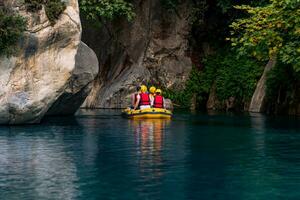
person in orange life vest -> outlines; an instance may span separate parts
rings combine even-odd
[[[156,90],[157,89],[153,86],[151,86],[149,90],[150,93],[149,94],[151,106],[153,106],[154,98]]]
[[[141,90],[140,92],[141,88],[142,87],[138,86],[137,85],[136,92],[134,92],[131,96],[131,108],[133,109],[136,103],[137,99],[137,95],[140,94]]]
[[[135,102],[134,110],[136,110],[138,108],[142,110],[142,109],[151,108],[150,103],[150,98],[148,93],[147,92],[147,87],[144,85],[141,86],[141,91],[136,97],[136,104]]]
[[[156,94],[154,98],[153,107],[156,108],[162,108],[166,107],[164,105],[164,97],[162,95],[162,91],[159,89],[157,89],[156,92]]]

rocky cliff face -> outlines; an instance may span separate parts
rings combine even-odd
[[[152,83],[166,87],[172,87],[176,88],[181,87],[187,78],[192,66],[191,60],[186,54],[188,43],[187,37],[189,33],[190,29],[188,21],[188,3],[181,3],[178,7],[178,12],[169,12],[163,8],[160,0],[137,0],[134,2],[136,10],[136,17],[133,22],[118,21],[98,29],[92,28],[87,22],[83,22],[83,41],[89,45],[96,53],[99,59],[100,65],[100,70],[96,79],[91,93],[88,97],[83,106],[91,108],[119,108],[128,106],[128,95],[134,91],[136,86],[142,83]]]
[[[85,43],[81,42],[78,49],[75,59],[75,68],[72,74],[71,80],[70,80],[68,85],[63,93],[55,102],[50,108],[45,115],[71,115],[75,114],[85,100],[89,94],[93,86],[93,82],[95,78],[98,73],[99,68],[98,61],[97,57],[92,49],[90,49]]]
[[[54,25],[51,25],[45,14],[45,10],[43,9],[37,13],[29,13],[21,1],[7,1],[14,10],[28,19],[28,27],[21,45],[21,51],[18,55],[10,57],[1,57],[0,60],[0,124],[11,124],[34,123],[39,122],[49,108],[58,98],[64,91],[68,84],[75,66],[75,57],[80,40],[81,32],[81,28],[78,4],[77,0],[69,0],[66,9]]]

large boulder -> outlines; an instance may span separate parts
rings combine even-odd
[[[10,1],[6,0],[15,11],[28,19],[28,26],[24,38],[19,46],[21,50],[17,55],[10,57],[0,57],[0,124],[12,124],[35,123],[39,122],[54,102],[63,94],[69,83],[75,66],[75,57],[80,40],[81,32],[81,26],[79,14],[79,9],[77,0],[68,0],[66,4],[66,8],[54,25],[50,23],[46,15],[44,8],[38,12],[28,13],[23,3],[24,1],[18,0]]]
[[[75,114],[78,109],[82,104],[91,91],[93,85],[92,82],[95,78],[98,73],[99,68],[98,61],[97,57],[93,50],[91,49],[85,44],[82,41],[79,46],[76,58],[75,71],[74,69],[73,74],[68,86],[65,90],[63,94],[58,98],[48,111],[46,115],[71,115]]]
[[[130,102],[128,99],[130,94],[135,91],[136,85],[143,83],[151,83],[168,88],[178,88],[183,87],[186,80],[192,67],[191,59],[187,56],[188,44],[188,36],[190,31],[189,16],[188,12],[190,8],[188,2],[181,1],[177,8],[177,12],[168,12],[161,4],[162,0],[133,0],[136,16],[133,22],[120,21],[120,20],[97,29],[91,27],[88,22],[83,21],[83,33],[82,40],[95,51],[99,59],[100,69],[92,90],[85,102],[83,106],[90,108],[120,108],[127,107]]]

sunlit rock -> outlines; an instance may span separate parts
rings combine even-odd
[[[20,51],[16,56],[7,58],[2,56],[0,60],[0,124],[11,124],[38,123],[50,107],[65,90],[68,85],[75,66],[75,57],[80,40],[81,32],[81,27],[78,4],[77,0],[68,0],[66,9],[53,26],[47,18],[44,9],[34,13],[27,12],[25,6],[22,6],[21,1],[6,1],[11,4],[10,6],[20,14],[28,19],[28,27],[24,37],[21,43],[18,47]]]
[[[47,113],[47,115],[71,115],[75,114],[91,91],[92,87],[92,82],[95,78],[98,73],[99,68],[97,56],[95,54],[92,49],[91,49],[85,44],[82,41],[79,46],[78,51],[76,57],[76,61],[75,68],[73,72],[71,80],[68,86],[65,90],[63,94],[59,97],[51,107]]]

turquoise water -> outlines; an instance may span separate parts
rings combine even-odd
[[[75,118],[51,118],[44,121],[41,125],[6,127],[0,127],[0,199],[14,200],[51,199],[177,199],[249,200],[260,199],[300,199],[300,126],[299,119],[282,117],[268,117],[261,115],[215,115],[178,113],[172,121],[149,120],[145,121],[133,121],[121,118],[118,111],[83,111]]]

